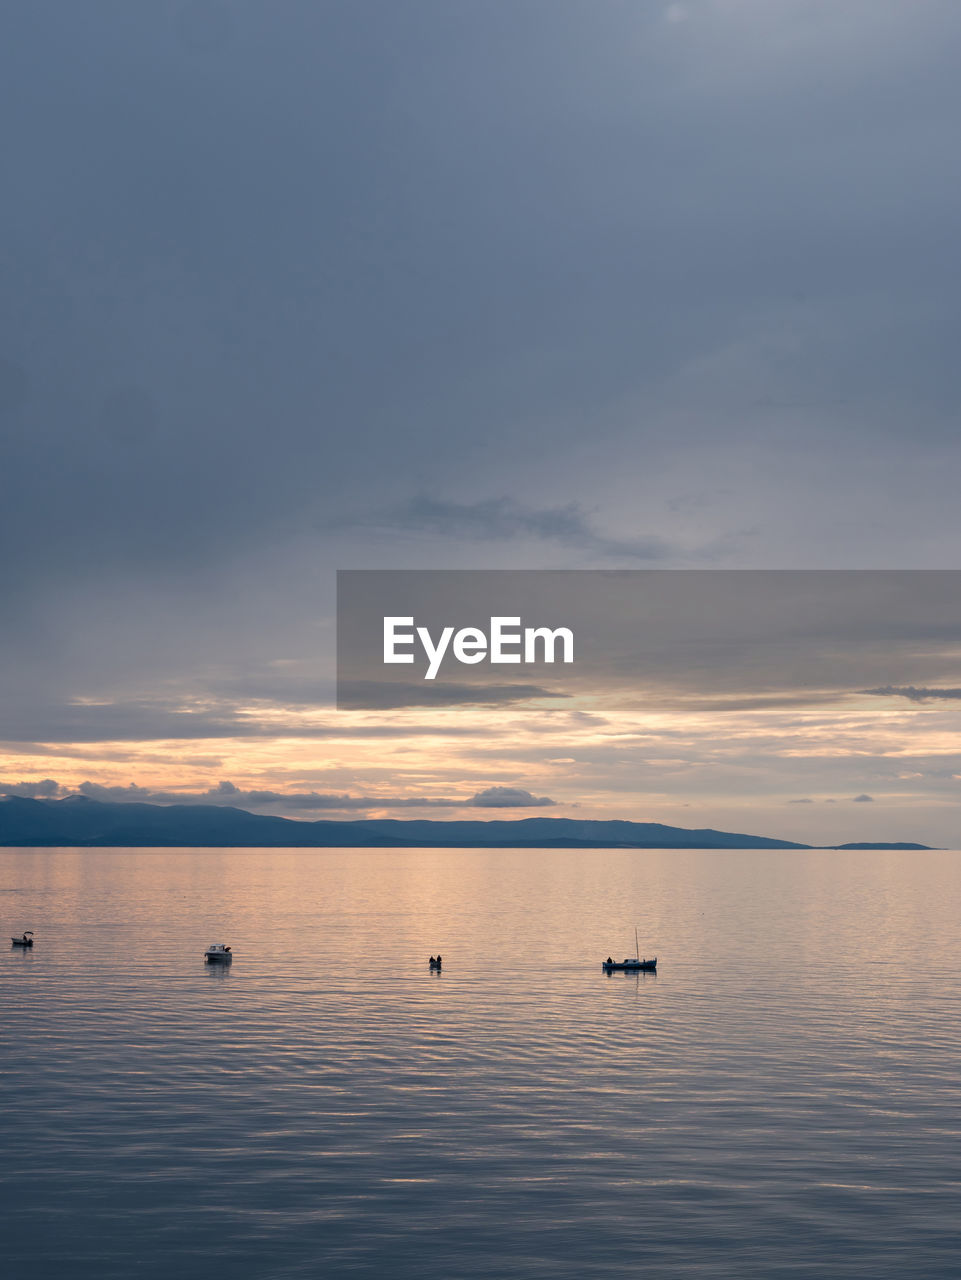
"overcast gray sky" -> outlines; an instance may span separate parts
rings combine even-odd
[[[7,0],[0,21],[0,105],[6,197],[2,209],[0,675],[9,780],[32,753],[41,774],[56,766],[29,744],[117,742],[119,719],[130,741],[174,740],[179,708],[201,702],[227,737],[252,733],[245,706],[330,705],[335,567],[955,567],[958,541],[958,269],[961,7],[950,0],[686,0],[680,3],[364,0],[346,2]],[[465,777],[463,794],[527,780]],[[92,755],[85,775],[105,784],[118,780]],[[181,759],[222,759],[191,742]],[[149,783],[139,756],[127,780]]]

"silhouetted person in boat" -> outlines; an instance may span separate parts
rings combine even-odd
[[[436,958],[436,961],[437,967],[440,967],[442,963],[442,958],[440,954],[438,954]]]
[[[613,961],[611,956],[610,955],[607,959],[606,963],[609,965],[613,964]]]
[[[435,958],[432,954],[429,960],[429,964],[432,966],[436,964],[436,962]]]

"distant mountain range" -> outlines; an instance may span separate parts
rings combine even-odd
[[[806,849],[816,847],[783,840],[705,829],[685,829],[656,823],[539,817],[516,820],[468,821],[402,820],[303,821],[256,814],[227,806],[108,803],[77,796],[56,800],[10,797],[0,801],[0,846],[199,847],[417,847],[588,848]],[[890,849],[923,850],[929,847],[912,843],[856,844],[829,846],[844,849]]]

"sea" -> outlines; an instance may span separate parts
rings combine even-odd
[[[33,929],[33,950],[0,946],[0,1207],[4,1274],[42,1280],[382,1278],[389,1280],[579,1280],[645,1276],[660,1280],[956,1278],[961,1272],[961,853],[846,851],[99,849],[0,849],[0,909],[4,937]],[[601,960],[633,955],[637,928],[642,956],[657,956],[657,974],[604,973]],[[230,966],[204,964],[207,945],[231,945]]]

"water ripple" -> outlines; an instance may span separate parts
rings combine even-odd
[[[961,855],[615,851],[1,850],[0,881],[9,932],[35,929],[34,951],[0,951],[5,1159],[1,1172],[8,1266],[42,1280],[202,1277],[217,1269],[235,1280],[372,1276],[424,1280],[624,1277],[644,1270],[661,1279],[955,1276],[961,1098],[957,956]],[[599,957],[630,946],[636,922],[658,975],[603,974]],[[231,967],[204,966],[205,945],[223,939],[235,948]],[[426,956],[443,951],[444,973],[427,971]]]

